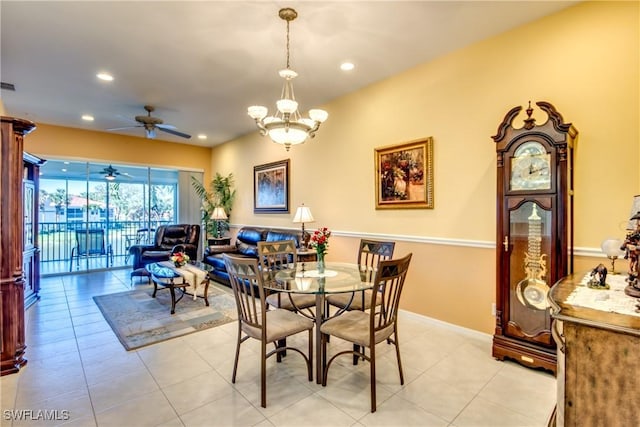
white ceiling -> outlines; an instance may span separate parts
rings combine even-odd
[[[291,23],[291,68],[300,73],[293,86],[302,111],[317,107],[340,96],[457,49],[570,6],[577,1],[255,1],[4,1],[0,2],[1,34],[1,81],[15,84],[15,92],[2,90],[0,94],[7,114],[43,123],[98,131],[135,124],[132,117],[146,114],[142,106],[150,104],[156,107],[154,115],[194,137],[187,140],[159,131],[157,139],[208,146],[218,144],[255,130],[255,125],[246,113],[247,106],[256,104],[274,108],[282,86],[277,71],[285,66],[285,45],[286,23],[277,16],[280,7],[294,7],[300,16]],[[95,78],[99,71],[108,71],[115,76],[114,82],[106,83]],[[357,67],[349,73],[341,71],[338,66],[347,59]],[[143,128],[117,132],[144,138]],[[92,114],[96,121],[88,123],[81,120],[81,114]],[[205,142],[195,138],[200,132],[209,136]]]

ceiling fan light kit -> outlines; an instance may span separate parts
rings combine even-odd
[[[279,10],[279,17],[286,21],[286,68],[279,71],[279,75],[284,79],[284,83],[280,99],[276,102],[276,113],[269,117],[267,107],[261,106],[249,106],[248,115],[255,120],[257,126],[262,136],[269,135],[273,142],[284,145],[287,151],[294,145],[302,144],[309,138],[313,138],[320,126],[328,117],[328,113],[320,109],[309,109],[309,118],[303,117],[299,113],[293,90],[292,81],[298,74],[290,68],[289,29],[289,25],[297,16],[297,12],[291,8],[284,8]]]

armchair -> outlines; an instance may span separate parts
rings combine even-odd
[[[131,274],[131,279],[135,276],[148,276],[145,267],[148,264],[168,260],[172,253],[179,251],[184,251],[191,259],[196,260],[200,237],[200,225],[182,224],[175,225],[164,225],[157,228],[152,244],[148,244],[132,245],[129,249],[129,253],[133,259],[133,270]]]

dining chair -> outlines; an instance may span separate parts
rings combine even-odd
[[[361,270],[364,271],[377,268],[379,261],[392,259],[396,242],[361,239],[358,254],[357,262]],[[371,306],[371,301],[372,290],[368,290],[355,293],[344,293],[327,296],[327,301],[329,305],[336,307],[341,311],[348,310],[368,310]],[[380,304],[380,299],[378,295],[376,298],[376,305]]]
[[[222,254],[236,301],[238,316],[238,335],[231,383],[235,383],[241,344],[251,338],[260,341],[261,355],[261,406],[266,409],[266,361],[270,356],[289,350],[299,353],[305,360],[307,367],[308,380],[312,382],[313,336],[314,322],[304,317],[287,310],[281,309],[267,310],[263,276],[256,258],[236,257],[226,254]],[[288,337],[308,330],[308,354],[295,347],[282,346],[277,344]],[[275,349],[267,352],[267,347],[269,343],[274,343]]]
[[[375,345],[386,340],[395,345],[396,354],[401,385],[405,384],[404,380],[399,347],[397,317],[400,299],[412,255],[411,253],[402,258],[380,261],[375,275],[370,301],[373,308],[376,296],[380,295],[380,305],[368,311],[352,310],[329,319],[320,326],[323,372],[323,386],[327,385],[327,377],[330,366],[337,357],[346,354],[369,361],[370,367],[371,413],[376,411],[376,356]],[[338,352],[327,361],[327,344],[329,335],[353,343],[353,350],[346,350]],[[369,355],[365,354],[364,348],[369,348]]]
[[[297,263],[297,249],[294,240],[283,240],[281,241],[259,241],[257,244],[258,257],[262,271],[268,274],[263,275],[266,280],[274,280],[272,273],[285,269],[295,271]],[[311,294],[302,294],[288,293],[285,295],[279,292],[273,292],[266,297],[266,303],[272,307],[284,309],[295,312],[314,307],[316,303],[315,295]],[[312,313],[309,317],[313,318]]]

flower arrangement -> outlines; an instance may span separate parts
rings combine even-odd
[[[186,264],[190,259],[190,258],[186,253],[182,252],[175,252],[170,258],[171,262],[172,261],[176,267],[180,267]]]
[[[324,255],[327,253],[329,242],[329,237],[331,236],[331,232],[327,227],[323,227],[318,229],[311,235],[310,240],[310,246],[315,249],[318,255]]]

